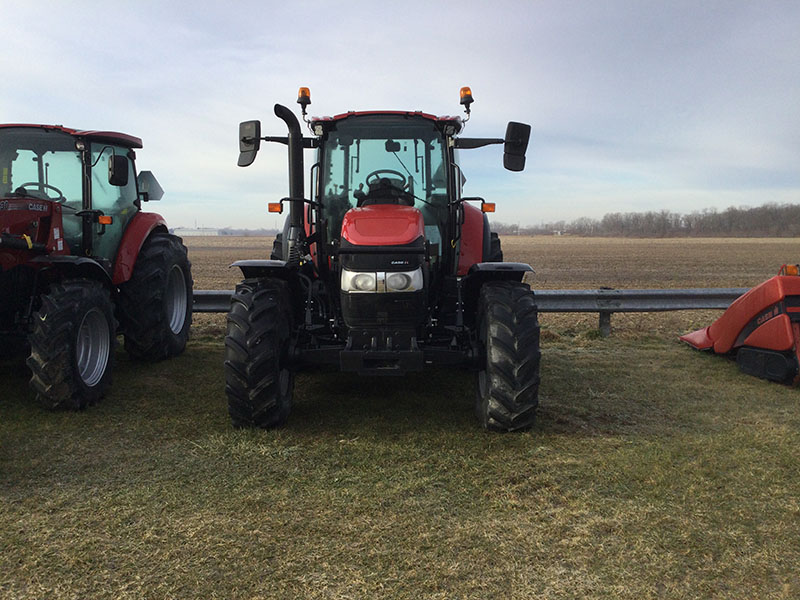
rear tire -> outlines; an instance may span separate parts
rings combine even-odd
[[[279,232],[273,242],[273,246],[270,257],[271,260],[283,260],[283,234]]]
[[[479,338],[485,349],[485,356],[477,378],[476,415],[486,430],[505,432],[525,430],[534,425],[538,401],[539,373],[540,363],[538,314],[534,296],[528,285],[515,282],[490,282],[481,287],[477,315]]]
[[[185,348],[192,319],[193,284],[187,250],[179,237],[170,234],[154,233],[145,242],[140,251],[130,280],[120,286],[119,303],[119,313],[125,340],[125,349],[131,357],[141,360],[157,361],[181,354]]]
[[[248,279],[236,286],[227,320],[225,376],[229,413],[234,427],[278,428],[284,425],[290,413],[294,383],[294,374],[290,368],[290,343],[293,326],[289,287],[285,281],[273,279]]]
[[[503,262],[503,254],[502,250],[501,243],[498,233],[494,232],[490,232],[490,242],[489,255],[486,262]]]
[[[48,293],[42,296],[41,307],[33,316],[33,329],[29,337],[31,352],[27,362],[32,374],[30,382],[39,402],[49,409],[63,408],[79,410],[98,401],[105,393],[112,381],[113,353],[116,343],[116,326],[109,291],[96,281],[81,279],[54,284]]]

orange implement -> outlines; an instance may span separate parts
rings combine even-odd
[[[755,287],[734,301],[721,317],[709,326],[679,338],[698,350],[712,350],[718,354],[737,354],[737,361],[744,372],[784,382],[794,379],[798,372],[798,336],[800,320],[800,276],[778,275]]]

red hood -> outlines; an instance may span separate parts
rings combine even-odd
[[[64,239],[61,205],[51,200],[43,200],[30,197],[6,197],[0,199],[0,234],[5,239],[27,244],[27,249],[5,245],[0,248],[0,272],[30,261],[29,249],[38,253],[45,252],[51,255],[70,254],[70,248]]]
[[[407,245],[424,235],[424,222],[422,214],[418,209],[412,207],[386,204],[376,204],[365,207],[350,209],[344,216],[342,226],[342,238],[354,245],[365,246],[378,246]]]

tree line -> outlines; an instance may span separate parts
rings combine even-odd
[[[800,237],[800,204],[778,204],[770,203],[757,207],[730,207],[721,211],[711,208],[686,214],[675,213],[667,210],[623,213],[608,213],[600,219],[582,217],[572,221],[559,221],[531,226],[522,226],[518,224],[492,223],[492,229],[502,235],[559,235],[563,234],[592,237]]]

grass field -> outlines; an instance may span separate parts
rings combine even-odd
[[[299,375],[290,426],[277,432],[231,430],[225,410],[221,316],[200,315],[186,354],[158,365],[139,365],[118,351],[113,391],[101,404],[81,413],[45,413],[32,402],[23,368],[5,363],[0,376],[0,596],[6,598],[800,598],[800,409],[800,391],[747,377],[725,358],[696,353],[676,341],[678,334],[709,323],[718,311],[615,316],[610,339],[596,336],[596,315],[543,315],[541,415],[532,432],[499,436],[479,431],[472,413],[473,375],[461,371],[437,370],[396,380],[373,380],[331,372]],[[533,288],[745,287],[774,274],[782,262],[797,262],[798,240],[589,240],[562,238],[504,238],[505,259],[530,262],[536,270]],[[265,239],[188,239],[197,289],[231,289],[240,275],[224,267],[235,259],[264,256],[271,242]]]

